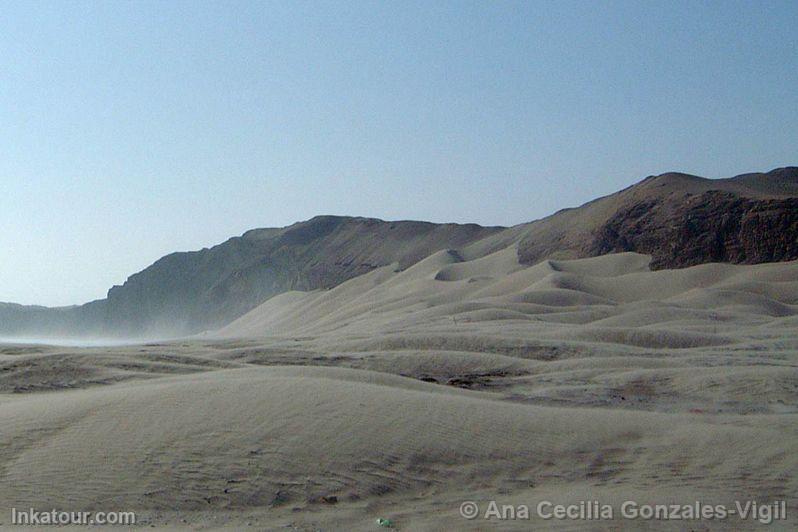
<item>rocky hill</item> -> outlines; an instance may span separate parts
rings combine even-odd
[[[546,218],[514,227],[470,246],[466,253],[472,257],[509,246],[517,244],[519,260],[525,264],[533,264],[547,258],[579,258],[629,251],[652,255],[652,269],[679,268],[708,262],[755,263],[792,260],[798,258],[798,167],[787,167],[764,173],[747,174],[725,179],[708,179],[680,173],[669,173],[648,177],[633,186],[575,208],[562,210]]]
[[[168,255],[109,291],[106,299],[80,306],[56,309],[0,304],[0,334],[183,335],[224,325],[273,296],[286,291],[329,288],[381,266],[396,263],[401,270],[442,249],[456,249],[469,260],[515,245],[520,263],[532,264],[547,258],[578,258],[627,251],[652,255],[652,268],[677,268],[708,262],[757,263],[798,259],[798,168],[791,167],[717,180],[677,173],[650,176],[630,187],[577,208],[563,210],[543,219],[509,228],[407,221],[391,222],[365,218],[322,216],[280,229],[256,229],[209,249]]]
[[[274,295],[290,290],[309,290],[331,287],[381,266],[397,263],[399,268],[404,268],[441,249],[461,247],[503,230],[499,227],[483,227],[473,224],[438,224],[412,221],[388,222],[374,219],[331,216],[321,216],[280,229],[255,229],[209,249],[166,255],[144,270],[131,276],[123,285],[111,288],[106,299],[78,307],[51,309],[6,304],[0,308],[0,333],[8,335],[77,334],[136,336],[169,336],[193,333],[224,324],[238,317]]]

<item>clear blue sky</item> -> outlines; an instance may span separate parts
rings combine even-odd
[[[254,227],[281,226],[322,213],[508,225],[528,221],[622,188],[650,174],[679,170],[715,178],[798,163],[798,1],[779,2],[291,2],[3,2],[0,6],[0,301],[62,305],[103,297],[107,289],[170,251],[207,247]]]

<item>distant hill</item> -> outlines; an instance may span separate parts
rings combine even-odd
[[[396,263],[401,270],[442,249],[457,249],[468,261],[514,245],[522,264],[532,264],[547,258],[578,258],[627,251],[652,255],[652,268],[677,268],[708,262],[757,263],[798,259],[798,168],[793,167],[717,180],[678,173],[651,176],[626,189],[536,221],[509,228],[407,221],[391,222],[367,218],[322,216],[283,228],[253,230],[206,250],[169,254],[109,291],[107,298],[77,307],[51,309],[0,303],[0,335],[80,334],[138,336],[190,334],[227,324],[273,296],[291,290],[330,288],[374,269]]]
[[[634,185],[611,195],[594,200],[577,208],[563,210],[543,219],[511,228],[476,244],[471,250],[472,256],[516,244],[520,261],[532,265],[546,258],[581,258],[628,251],[652,255],[652,269],[679,268],[708,262],[753,263],[793,260],[798,258],[798,167],[787,167],[764,173],[746,174],[731,178],[714,180],[680,173],[669,173],[648,177]]]
[[[321,216],[283,228],[253,230],[208,249],[166,255],[144,270],[131,276],[123,285],[111,288],[106,299],[82,306],[53,309],[4,304],[0,308],[0,333],[8,335],[43,334],[76,334],[138,336],[183,335],[217,327],[240,316],[272,296],[290,290],[310,290],[330,287],[379,267],[394,263],[404,268],[441,249],[463,246],[501,231],[501,227],[482,227],[475,224],[439,224],[411,221],[389,222],[367,218]]]

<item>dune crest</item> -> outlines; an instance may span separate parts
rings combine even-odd
[[[772,319],[789,317],[798,313],[798,262],[744,266],[724,264],[707,264],[679,270],[649,270],[650,257],[630,252],[586,259],[545,261],[529,268],[518,263],[512,248],[469,261],[451,250],[439,252],[403,271],[395,271],[391,265],[328,290],[304,293],[294,292],[272,299],[217,332],[222,337],[282,336],[331,333],[341,337],[348,331],[378,335],[395,330],[424,331],[450,327],[457,322],[473,324],[472,330],[510,327],[515,321],[536,338],[581,339],[649,347],[674,348],[731,344],[739,342],[740,325],[750,327],[752,332]]]

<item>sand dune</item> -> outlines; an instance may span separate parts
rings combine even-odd
[[[738,320],[792,316],[798,313],[797,263],[766,264],[749,266],[709,264],[678,270],[648,271],[648,257],[631,253],[568,261],[546,261],[530,268],[521,268],[513,259],[514,251],[509,249],[467,263],[454,251],[441,251],[402,272],[388,266],[325,291],[286,294],[272,299],[221,330],[221,336],[290,335],[359,328],[379,333],[411,326],[415,332],[433,327],[440,321],[454,323],[458,316],[470,323],[519,320],[530,328],[529,316],[536,321],[585,325],[582,329],[568,327],[565,333],[581,335],[600,330],[598,326],[613,324],[618,328],[646,326],[651,329],[663,323],[662,334],[674,334],[674,347],[682,341],[663,324],[685,320],[695,326],[710,325],[716,330],[736,328]],[[705,340],[696,337],[690,345],[732,343],[740,339],[704,333]],[[591,313],[585,307],[597,307],[594,320],[584,319]],[[575,313],[579,319],[568,320],[566,314]],[[655,334],[650,330],[630,335]],[[617,343],[636,343],[624,341],[620,336]],[[665,339],[659,347],[669,347]]]
[[[309,508],[309,517],[329,510],[331,500],[347,506],[353,525],[369,523],[369,514],[399,506],[407,495],[421,492],[440,499],[463,489],[512,491],[522,478],[563,486],[577,479],[637,483],[641,485],[707,491],[709,498],[717,498],[717,479],[724,479],[724,492],[741,497],[764,498],[795,491],[794,477],[784,477],[798,466],[794,453],[785,454],[783,426],[758,420],[754,426],[735,426],[694,416],[573,408],[539,407],[496,400],[471,392],[368,371],[331,368],[277,367],[217,371],[61,394],[56,402],[50,393],[2,403],[3,482],[0,495],[10,506],[98,509],[117,508],[147,509],[167,522],[193,521],[211,509],[230,519],[233,512],[260,509],[272,525],[297,521],[292,508]],[[417,524],[430,527],[443,524],[442,516],[421,515]]]
[[[732,503],[734,499],[787,500],[790,520],[775,527],[795,526],[798,461],[798,368],[798,262],[741,266],[709,264],[676,271],[648,271],[649,257],[631,253],[576,260],[549,260],[530,267],[521,266],[512,247],[472,260],[457,250],[443,250],[405,269],[390,264],[327,290],[280,294],[214,334],[171,342],[109,347],[0,346],[0,496],[9,506],[89,510],[128,509],[138,511],[140,523],[190,528],[371,530],[377,517],[389,517],[400,530],[487,529],[529,529],[530,522],[466,521],[457,514],[463,500],[533,503],[544,498],[564,503],[582,500]],[[749,529],[757,523],[732,519],[710,523],[712,528]],[[536,521],[534,527],[583,529],[586,523]],[[623,522],[588,523],[598,529],[617,529]]]

